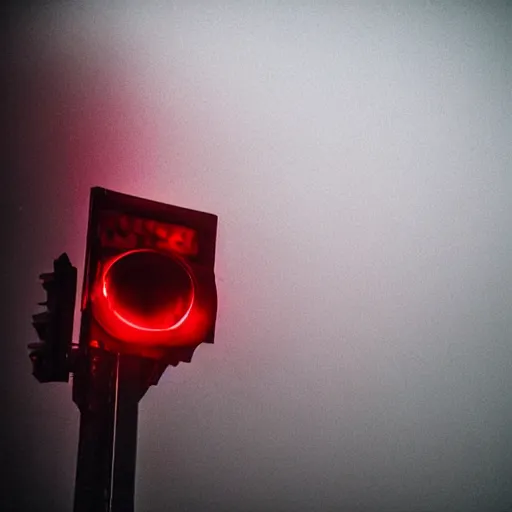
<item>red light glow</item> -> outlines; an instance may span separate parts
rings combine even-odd
[[[109,332],[127,328],[140,333],[164,333],[178,328],[187,320],[194,304],[194,284],[187,267],[179,260],[163,253],[149,249],[143,249],[126,252],[117,256],[105,266],[101,280],[101,291],[98,297],[98,320]]]

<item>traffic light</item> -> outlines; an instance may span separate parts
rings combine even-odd
[[[217,219],[215,215],[152,201],[96,187],[91,191],[82,305],[82,330],[79,345],[102,348],[115,353],[135,355],[173,365],[191,360],[194,351],[202,342],[213,343],[217,308],[217,298],[214,274],[214,266]]]
[[[69,362],[71,348],[77,277],[77,269],[71,265],[68,256],[64,253],[58,259],[54,260],[54,272],[41,274],[40,279],[47,296],[46,301],[38,303],[48,308],[44,311],[33,315],[33,325],[40,341],[28,345],[33,366],[33,374],[39,382],[68,382],[70,369]]]
[[[195,349],[202,343],[213,343],[217,310],[217,298],[214,271],[217,219],[215,215],[148,200],[97,187],[91,189],[81,308],[82,315],[78,345],[72,344],[72,338],[77,272],[64,253],[54,263],[54,272],[40,275],[47,296],[47,310],[32,317],[40,342],[29,345],[34,375],[40,382],[67,382],[73,372],[73,399],[80,411],[80,428],[74,506],[75,512],[88,512],[100,510],[133,511],[137,441],[138,403],[151,385],[155,385],[167,366],[191,361]]]

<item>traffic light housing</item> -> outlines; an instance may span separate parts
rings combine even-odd
[[[71,265],[68,255],[64,253],[54,261],[54,271],[50,273],[44,273],[40,275],[42,286],[46,293],[46,300],[38,304],[46,307],[46,311],[33,315],[33,325],[40,341],[28,345],[31,351],[29,356],[33,365],[33,374],[39,382],[68,382],[70,369],[69,361],[72,339],[77,277],[77,269]]]
[[[204,342],[213,344],[217,307],[217,299],[214,270],[217,216],[210,214],[135,197],[95,186],[91,191],[82,305],[82,324],[80,345],[103,348],[114,353],[129,354],[157,360],[166,364],[176,365],[181,361],[189,362],[197,346]]]
[[[34,375],[40,382],[67,382],[73,372],[73,399],[80,411],[80,427],[74,510],[78,512],[105,509],[133,510],[134,494],[138,404],[151,385],[156,385],[167,366],[191,361],[195,349],[202,343],[213,343],[217,310],[217,298],[214,271],[217,219],[215,215],[152,201],[97,187],[91,189],[81,308],[82,317],[78,345],[72,341],[77,272],[65,253],[54,261],[54,272],[40,275],[47,296],[47,310],[33,316],[33,323],[40,341],[29,345]]]

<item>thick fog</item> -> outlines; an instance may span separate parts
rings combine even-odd
[[[54,3],[13,13],[8,30],[7,86],[9,159],[2,208],[7,216],[5,253],[9,298],[2,327],[4,380],[3,457],[9,476],[4,482],[2,511],[70,511],[73,499],[79,413],[71,399],[71,384],[39,384],[32,376],[26,345],[35,339],[29,319],[42,295],[37,278],[65,250],[82,277],[90,186],[98,186],[219,215],[216,267],[219,307],[215,344],[198,347],[192,363],[169,369],[140,403],[136,506],[140,512],[192,511],[503,512],[512,508],[512,301],[512,168],[512,11],[510,2],[290,2],[267,2]]]

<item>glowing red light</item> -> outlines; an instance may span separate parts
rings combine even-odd
[[[169,331],[177,328],[184,323],[191,311],[194,301],[194,287],[192,279],[187,269],[179,260],[157,251],[142,249],[123,253],[108,263],[103,273],[101,283],[101,294],[104,300],[103,315],[107,314],[107,324],[112,322],[112,315],[124,325],[138,331],[155,332]]]
[[[148,200],[96,187],[91,190],[91,196],[82,307],[87,329],[83,329],[83,337],[93,341],[93,345],[111,352],[138,355],[142,357],[163,360],[174,364],[178,361],[188,361],[195,347],[202,343],[213,343],[217,306],[214,266],[217,219],[215,215]]]

